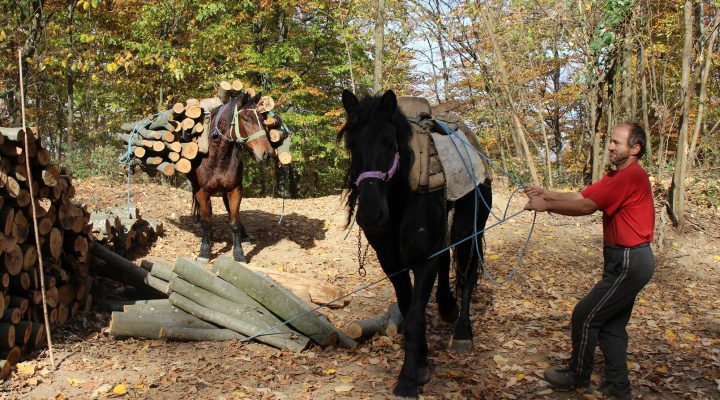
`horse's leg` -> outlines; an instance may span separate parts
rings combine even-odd
[[[202,234],[199,258],[209,259],[212,246],[211,241],[211,225],[212,213],[210,195],[206,190],[201,188],[195,194],[195,198],[200,216],[200,222]]]
[[[461,303],[458,320],[456,322],[454,335],[452,340],[451,347],[458,352],[470,352],[473,348],[473,341],[472,326],[469,316],[471,298],[478,280],[478,265],[483,256],[482,243],[483,234],[479,234],[474,239],[461,244],[456,247],[456,262],[457,278],[461,296]],[[452,241],[455,242],[475,233],[475,227],[479,231],[484,229],[489,213],[485,204],[491,205],[491,195],[489,186],[481,185],[481,193],[485,199],[485,203],[472,192],[456,203],[456,218],[452,228]],[[476,226],[472,225],[475,218]]]
[[[245,262],[247,261],[242,248],[242,237],[243,227],[240,222],[239,211],[242,198],[242,187],[236,187],[228,194],[229,214],[231,229],[233,236],[233,257],[235,261],[241,262]]]
[[[442,320],[449,323],[453,323],[457,320],[458,314],[458,308],[456,299],[453,294],[450,284],[449,274],[450,270],[450,256],[449,252],[445,252],[437,256],[438,260],[438,283],[436,293],[436,299],[440,316]]]
[[[404,362],[397,383],[393,392],[396,396],[418,398],[418,386],[423,384],[431,378],[427,360],[428,349],[426,337],[426,322],[425,311],[430,297],[437,273],[437,260],[430,260],[413,269],[415,278],[413,294],[409,310],[405,318],[403,331],[404,345]]]
[[[222,197],[224,202],[225,208],[229,216],[231,213],[231,209],[228,196],[228,193],[223,193]],[[246,231],[243,224],[241,222],[240,225],[240,231],[241,241],[249,241],[249,236]]]

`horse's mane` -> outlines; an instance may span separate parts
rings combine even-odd
[[[398,150],[400,156],[398,176],[400,180],[399,188],[409,190],[408,178],[410,167],[413,162],[413,154],[410,149],[409,143],[412,133],[411,127],[406,117],[397,105],[390,122],[395,127]],[[346,147],[350,151],[348,136],[354,134],[353,130],[355,125],[374,118],[382,118],[384,112],[381,107],[381,96],[373,96],[365,95],[359,102],[352,114],[348,115],[346,122],[339,131],[336,138],[338,141],[344,139]],[[346,226],[352,221],[359,194],[354,182],[355,178],[362,172],[358,160],[352,160],[351,164],[344,179],[344,189],[347,189],[346,196],[346,204],[348,208],[348,215]],[[364,143],[361,138],[355,143]]]

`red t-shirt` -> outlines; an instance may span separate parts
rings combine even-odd
[[[625,247],[633,247],[645,243],[652,243],[655,221],[654,206],[650,183],[646,172],[636,161],[620,171],[615,170],[607,173],[602,179],[581,191],[582,197],[591,199],[603,212],[603,231],[605,244],[615,245]]]

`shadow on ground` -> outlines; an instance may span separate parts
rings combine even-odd
[[[258,210],[240,211],[240,217],[249,237],[249,242],[255,246],[245,255],[249,260],[266,248],[272,246],[285,239],[292,241],[304,249],[309,249],[315,247],[317,241],[324,240],[327,229],[323,220],[311,218],[295,213],[284,215],[280,224],[280,215]],[[211,254],[213,258],[232,250],[233,240],[227,213],[212,216],[211,240],[215,243],[222,242],[224,246]],[[191,215],[184,215],[179,217],[177,221],[169,222],[182,230],[193,233],[197,239],[196,243],[189,243],[188,246],[196,246],[199,250],[201,234],[200,226]]]

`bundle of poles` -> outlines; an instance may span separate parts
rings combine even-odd
[[[136,287],[146,286],[166,295],[167,299],[131,301],[122,305],[121,311],[113,312],[109,331],[113,336],[156,339],[191,340],[254,340],[280,349],[302,350],[312,343],[323,346],[334,345],[353,347],[357,343],[339,330],[322,315],[317,313],[302,299],[266,274],[250,268],[248,264],[236,262],[225,256],[219,258],[212,264],[212,272],[205,269],[206,265],[180,256],[173,265],[157,258],[148,259],[139,267],[109,252],[99,250],[98,255],[108,263],[106,268],[124,272]]]
[[[206,98],[200,100],[192,98],[176,103],[168,109],[137,121],[124,123],[121,128],[124,132],[116,134],[128,147],[128,152],[119,159],[131,168],[138,167],[153,177],[159,172],[167,176],[172,176],[177,172],[186,174],[197,167],[199,159],[208,153],[210,139],[210,114],[215,108],[227,103],[236,96],[246,93],[255,94],[254,89],[250,88],[243,92],[243,82],[236,80],[232,82],[223,81],[219,84],[216,97]],[[258,113],[261,117],[268,138],[276,150],[278,159],[281,164],[289,164],[292,160],[290,149],[291,143],[291,132],[285,127],[280,116],[273,112],[274,100],[268,96],[263,96],[257,107]]]
[[[42,147],[36,129],[0,128],[0,359],[0,379],[4,379],[23,353],[46,342],[45,324],[49,324],[51,330],[64,324],[80,312],[89,310],[92,303],[89,248],[92,241],[90,215],[85,207],[72,203],[75,192],[71,177],[51,160],[51,153]],[[43,270],[46,302],[48,307],[48,321],[43,317],[40,266]],[[29,158],[31,175],[27,174],[26,153]],[[31,202],[30,187],[34,195],[34,214]],[[35,218],[39,242],[35,238]],[[42,256],[42,265],[38,256],[38,248]]]

